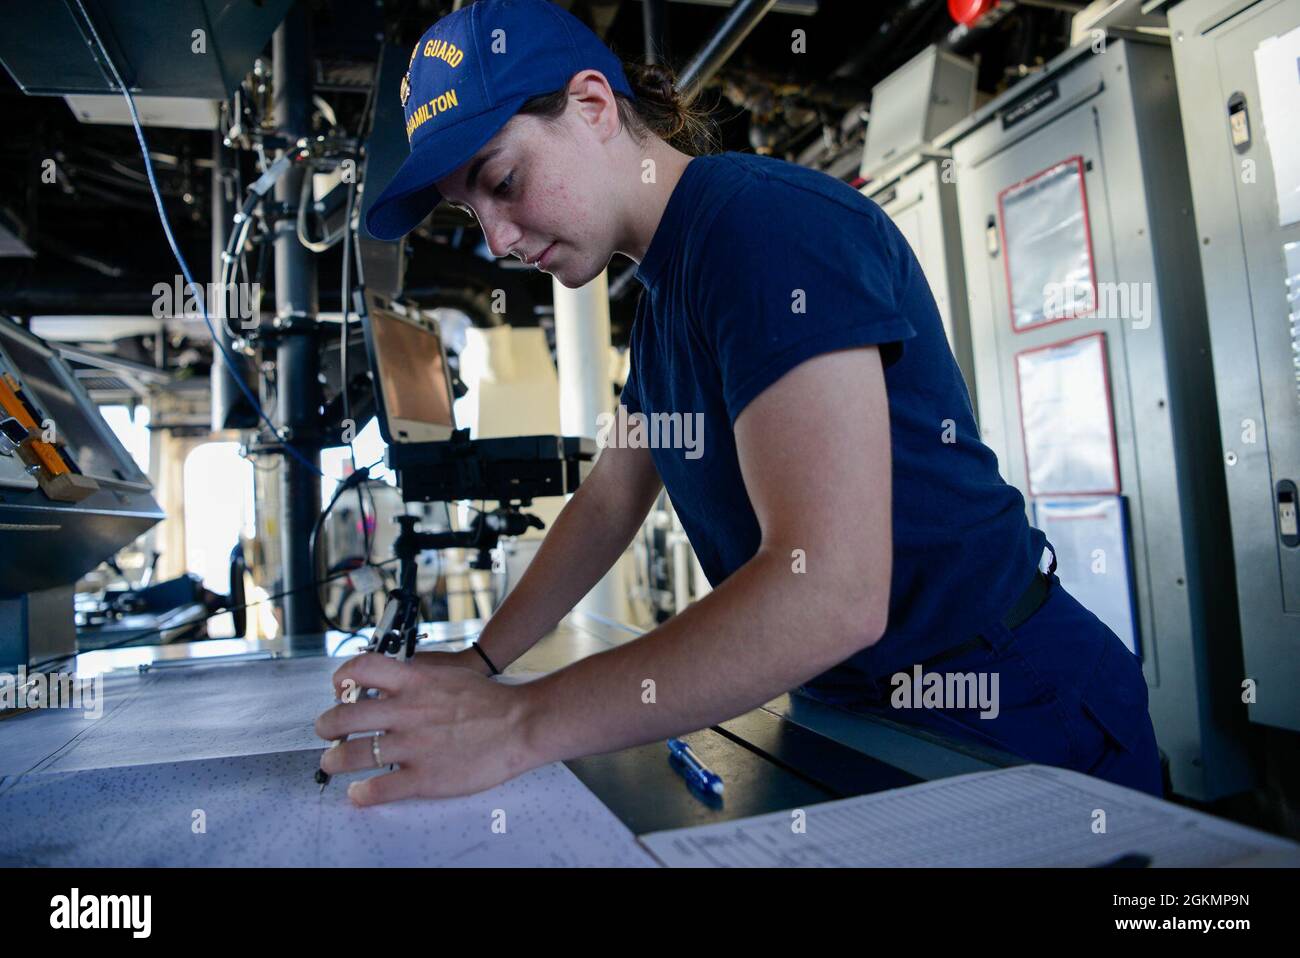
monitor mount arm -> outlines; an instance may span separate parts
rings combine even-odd
[[[399,586],[388,593],[384,610],[366,648],[366,652],[377,652],[404,662],[414,655],[418,640],[419,598],[416,590],[417,558],[421,552],[432,549],[465,548],[477,550],[477,556],[469,562],[476,569],[492,569],[491,550],[496,547],[501,536],[518,536],[530,528],[545,529],[543,521],[535,515],[524,513],[515,505],[505,504],[492,511],[477,513],[468,530],[437,532],[416,532],[417,516],[403,515],[396,517],[401,530],[394,544],[394,552],[399,561]]]

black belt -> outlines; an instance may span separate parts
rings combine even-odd
[[[1040,608],[1046,599],[1050,590],[1050,579],[1040,570],[1036,570],[1029,584],[1001,620],[1001,624],[1009,630],[1013,630],[1026,621]],[[933,666],[962,654],[976,649],[990,647],[988,642],[982,635],[940,653],[907,669],[910,674],[919,664],[922,672],[929,671]]]
[[[1013,630],[1026,621],[1038,610],[1047,598],[1050,588],[1050,579],[1040,570],[1036,570],[1034,576],[1029,584],[1000,622],[1009,630]]]

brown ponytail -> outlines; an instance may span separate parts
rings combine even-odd
[[[676,88],[672,70],[660,64],[625,63],[622,68],[637,99],[630,100],[621,94],[615,93],[620,119],[624,126],[638,143],[644,143],[647,135],[653,134],[684,153],[694,156],[717,152],[720,148],[715,124],[707,111],[697,106],[697,93],[684,98]],[[563,114],[567,104],[567,88],[528,100],[517,112],[553,120]]]

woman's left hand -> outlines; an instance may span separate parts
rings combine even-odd
[[[365,806],[416,797],[452,797],[484,790],[540,765],[528,752],[525,734],[529,697],[524,686],[503,685],[465,668],[417,668],[376,653],[365,653],[336,670],[332,681],[341,703],[319,715],[314,728],[323,739],[334,740],[350,734],[384,732],[377,741],[382,767],[395,763],[397,770],[349,784],[348,793],[354,804]],[[331,775],[377,768],[371,735],[366,734],[325,750],[320,767]],[[359,689],[379,689],[383,696],[373,699],[357,696]]]

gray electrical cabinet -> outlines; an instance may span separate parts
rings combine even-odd
[[[1031,520],[1049,536],[1064,585],[1139,654],[1150,691],[1150,712],[1175,793],[1205,801],[1248,789],[1253,775],[1243,744],[1249,728],[1241,693],[1243,670],[1205,307],[1171,53],[1160,38],[1115,33],[1069,50],[935,140],[952,150],[962,233],[979,420],[984,441],[997,453],[1004,476],[1025,494]]]
[[[879,173],[876,179],[861,188],[861,192],[874,200],[899,228],[911,247],[931,287],[949,342],[974,403],[974,371],[971,351],[966,292],[952,163],[949,157],[924,151],[915,153]]]
[[[1300,3],[1286,0],[1186,0],[1168,11],[1182,112],[1210,331],[1221,439],[1216,458],[1226,477],[1246,676],[1253,683],[1246,701],[1252,721],[1300,731],[1300,533],[1297,529],[1297,486],[1300,482]]]

